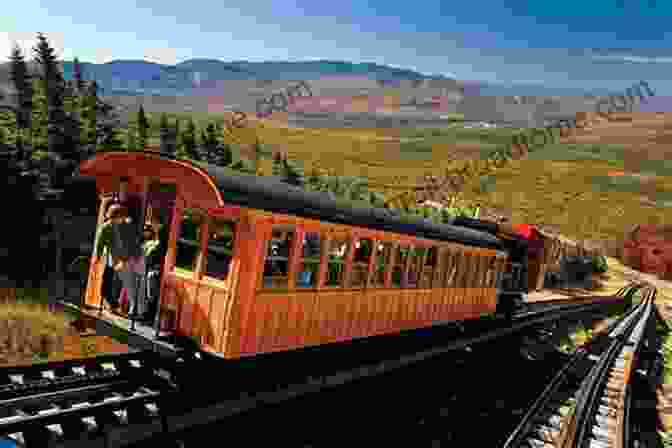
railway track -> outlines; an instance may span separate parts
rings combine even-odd
[[[212,428],[225,427],[228,434],[235,429],[247,434],[251,432],[239,428],[262,426],[272,433],[271,427],[291,427],[292,422],[302,421],[302,428],[311,427],[314,439],[321,440],[321,434],[334,432],[334,428],[324,427],[325,422],[339,421],[347,426],[380,420],[382,415],[386,415],[384,426],[410,428],[405,419],[413,421],[421,405],[417,401],[419,396],[432,396],[431,390],[424,394],[415,388],[408,388],[409,384],[435,384],[436,372],[449,372],[450,383],[454,385],[469,381],[473,376],[472,369],[487,371],[494,357],[501,355],[503,344],[518,352],[521,331],[533,331],[535,327],[551,325],[561,312],[567,320],[606,310],[605,304],[587,303],[579,305],[564,303],[552,307],[546,304],[535,311],[527,311],[519,318],[529,323],[509,332],[511,326],[495,335],[484,335],[482,330],[490,323],[490,331],[503,324],[493,321],[481,321],[480,332],[473,327],[466,328],[459,338],[455,335],[453,344],[445,344],[440,348],[419,347],[410,343],[405,348],[412,351],[424,348],[422,354],[416,351],[401,359],[390,359],[389,353],[383,353],[384,361],[366,364],[353,347],[349,349],[359,369],[323,376],[315,372],[318,380],[312,381],[297,394],[286,394],[279,390],[258,393],[245,404],[236,396],[232,397],[220,388],[217,392],[209,389],[209,396],[217,405],[195,410],[169,426],[183,435],[177,436],[193,440],[185,445],[192,447],[194,439],[217,430]],[[254,370],[275,377],[278,385],[295,384],[278,371],[258,363]],[[392,404],[386,409],[380,409],[376,403],[385,402],[391,390],[396,404],[415,401],[415,406],[402,410]],[[219,378],[219,384],[228,383],[223,378],[229,378],[233,384],[239,383],[232,374],[217,373],[205,360],[201,371],[212,371],[212,378]],[[349,409],[347,418],[340,412],[328,411],[324,409],[342,410],[354,402],[359,403],[357,411]],[[297,441],[293,444],[284,438],[290,436],[280,430],[283,443],[287,442],[287,446],[304,446]],[[365,350],[371,363],[375,349],[370,344]],[[312,364],[320,365],[318,358],[312,363],[301,364],[302,369],[309,370]],[[242,375],[248,378],[254,375],[252,371],[243,369]],[[489,360],[476,368],[478,357]],[[206,429],[190,430],[189,426],[196,424]],[[192,388],[188,395],[195,397],[199,393]],[[459,371],[464,373],[463,381],[458,379]],[[207,385],[208,381],[201,377],[199,383]],[[315,409],[320,409],[319,418],[315,417]],[[265,435],[256,433],[255,440]],[[339,358],[331,352],[332,359]],[[185,435],[196,432],[198,436]],[[402,348],[398,346],[396,351],[401,352]],[[551,365],[554,370],[560,365]],[[354,413],[362,418],[353,418]]]
[[[113,355],[54,363],[48,363],[22,367],[7,367],[0,369],[0,437],[9,436],[27,448],[66,445],[76,440],[99,436],[106,437],[111,427],[158,419],[163,431],[167,431],[166,420],[166,399],[175,386],[157,374],[155,354],[150,351],[130,354]]]
[[[457,348],[417,363],[374,376],[363,377],[290,400],[274,403],[221,418],[201,426],[188,428],[175,434],[175,438],[183,439],[187,448],[199,445],[199,440],[214,438],[222,432],[233,438],[240,437],[252,446],[278,445],[298,448],[348,446],[399,446],[436,447],[439,439],[448,440],[448,446],[502,446],[495,443],[476,443],[471,429],[485,407],[499,407],[502,413],[511,414],[513,401],[504,402],[497,392],[512,393],[527,404],[564,363],[567,355],[557,352],[549,356],[538,356],[542,350],[553,351],[552,340],[545,345],[534,340],[543,332],[550,333],[548,328],[553,322],[545,322],[538,328],[528,327],[523,331]],[[489,434],[496,432],[492,425],[500,419],[489,415],[478,420],[478,425],[485,424],[489,429],[480,433]],[[498,363],[505,358],[505,366],[497,369],[495,382],[492,377],[493,362]],[[575,317],[582,320],[586,317],[580,314]],[[296,427],[297,422],[301,422],[299,431]],[[263,426],[264,431],[254,430]],[[501,388],[503,380],[507,387]]]
[[[653,314],[653,303],[656,293],[656,289],[647,289],[641,303],[620,319],[609,326],[603,335],[599,336],[588,346],[578,350],[568,361],[529,408],[519,424],[504,444],[505,448],[531,447],[536,448],[585,448],[629,447],[629,425],[628,421],[630,398],[626,391],[632,367],[633,357],[641,343],[646,325],[651,325]]]
[[[549,325],[555,321],[597,312],[620,300],[616,297],[595,301],[591,300],[536,304],[518,312],[513,323],[495,319],[486,319],[448,327],[405,335],[383,341],[379,339],[356,341],[344,348],[311,355],[310,363],[300,361],[297,355],[283,358],[283,364],[297,363],[293,368],[281,370],[280,364],[256,359],[249,362],[221,368],[221,360],[208,358],[201,353],[185,352],[178,358],[161,358],[152,351],[0,370],[0,436],[11,434],[28,448],[54,446],[72,446],[75,440],[87,440],[86,446],[122,447],[149,437],[158,437],[165,441],[166,435],[197,425],[251,413],[265,412],[275,418],[274,408],[312,395],[317,406],[328,394],[343,395],[343,385],[366,384],[369,389],[386,377],[403,377],[411,368],[460,353],[470,353],[472,345],[518,337],[516,333],[541,325]],[[438,339],[451,342],[435,346]]]

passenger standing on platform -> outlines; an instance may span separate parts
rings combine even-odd
[[[108,211],[109,221],[103,224],[99,231],[95,246],[95,262],[100,258],[104,249],[108,248],[112,258],[113,267],[120,277],[128,293],[129,305],[129,318],[136,318],[145,311],[145,263],[141,245],[141,236],[137,229],[137,224],[128,217],[128,210],[125,206],[118,204],[113,204]]]
[[[103,277],[103,281],[101,294],[107,303],[110,309],[115,312],[119,312],[119,303],[118,299],[120,290],[119,285],[120,281],[114,268],[111,252],[112,236],[109,230],[103,234],[103,229],[110,226],[112,220],[117,218],[110,214],[110,206],[106,212],[104,224],[103,222],[98,237],[96,241],[98,245],[95,250],[96,256],[100,255],[101,251],[105,251],[105,267]]]
[[[156,315],[157,306],[160,293],[160,284],[166,246],[162,238],[160,238],[160,232],[164,228],[158,222],[151,225],[147,224],[144,229],[144,239],[143,248],[147,269],[147,289],[146,293],[147,303],[145,315],[142,317],[142,321],[149,323],[153,321]]]

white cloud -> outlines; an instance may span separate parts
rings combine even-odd
[[[177,57],[177,53],[174,49],[168,48],[147,48],[144,52],[144,59],[147,61],[162,64],[173,65],[178,62]]]

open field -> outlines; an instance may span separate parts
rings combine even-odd
[[[586,129],[579,129],[556,144],[537,149],[525,159],[512,162],[492,175],[487,192],[481,191],[481,182],[477,179],[465,190],[465,199],[481,202],[486,207],[510,211],[513,221],[548,224],[569,237],[594,240],[620,240],[624,232],[637,223],[665,224],[670,222],[672,199],[672,155],[666,145],[672,142],[672,115],[636,114],[634,121],[596,124]],[[496,148],[507,144],[515,129],[465,129],[457,127],[430,130],[412,129],[291,129],[283,126],[279,116],[277,121],[264,120],[265,128],[258,130],[261,141],[279,149],[288,151],[290,158],[303,162],[306,168],[317,166],[335,174],[366,177],[370,180],[373,189],[388,193],[416,185],[418,178],[427,173],[441,175],[445,170],[465,160],[483,158]],[[624,172],[626,176],[613,176],[618,171]]]

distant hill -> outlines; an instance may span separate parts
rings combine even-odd
[[[410,70],[366,63],[360,64],[338,61],[280,62],[253,62],[241,61],[227,62],[214,59],[192,59],[173,65],[164,65],[141,60],[117,60],[102,64],[81,63],[84,79],[96,79],[102,89],[102,95],[149,95],[176,96],[191,95],[194,87],[204,83],[231,80],[254,80],[258,81],[271,80],[315,80],[327,76],[360,76],[382,82],[391,82],[407,80],[450,79],[442,76],[429,76]],[[9,82],[9,63],[2,63],[0,67],[0,86]],[[73,65],[72,61],[64,61],[62,65],[65,78],[71,79]]]
[[[353,77],[371,80],[394,87],[400,82],[420,83],[435,80],[450,80],[451,78],[441,75],[428,75],[412,70],[370,63],[353,63],[341,61],[273,62],[222,61],[215,59],[190,59],[174,65],[164,65],[142,60],[117,60],[102,64],[82,63],[84,78],[97,80],[102,90],[102,94],[108,96],[145,96],[149,95],[164,96],[189,96],[195,94],[194,89],[199,89],[203,86],[216,85],[222,81],[232,80],[265,81],[275,80],[280,81],[315,80],[327,77]],[[466,95],[505,96],[516,95],[539,96],[582,96],[589,93],[581,89],[572,89],[525,85],[507,86],[476,81],[459,81],[467,87]],[[2,63],[0,67],[0,87],[9,83],[9,63]],[[63,64],[63,71],[66,79],[71,79],[73,63],[66,60]],[[598,96],[606,92],[589,92]]]

